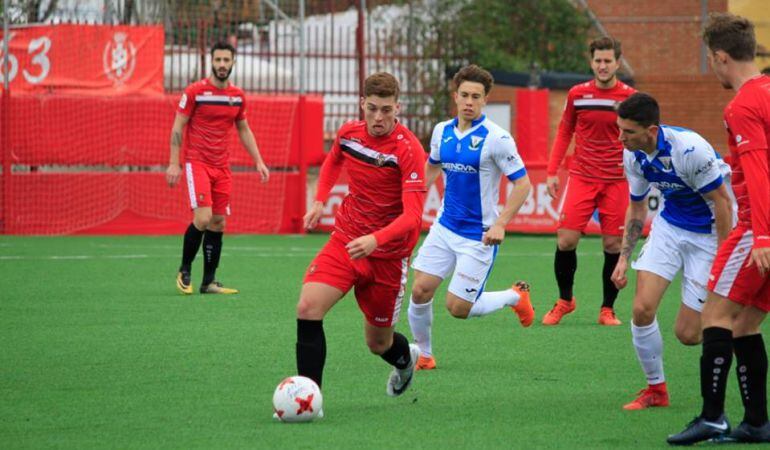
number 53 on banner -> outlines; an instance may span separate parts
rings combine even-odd
[[[8,79],[11,90],[41,92],[60,92],[106,94],[131,94],[136,93],[155,94],[163,92],[163,59],[164,39],[163,28],[159,26],[134,26],[78,25],[63,24],[59,25],[24,27],[13,28],[8,37],[9,49],[7,71],[0,65],[0,83]]]

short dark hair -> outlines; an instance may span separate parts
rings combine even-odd
[[[644,127],[660,124],[660,112],[658,102],[650,95],[642,92],[638,92],[630,96],[617,107],[617,113],[620,118],[636,122]]]
[[[397,100],[399,95],[400,90],[398,81],[392,74],[385,72],[379,72],[373,74],[366,78],[364,85],[364,97],[368,97],[373,95],[384,98],[392,96]]]
[[[229,43],[222,41],[220,41],[216,43],[211,47],[211,56],[213,57],[215,51],[218,50],[226,50],[230,51],[232,56],[234,57],[236,53],[235,47]]]
[[[453,80],[454,88],[458,89],[461,84],[466,81],[481,83],[484,87],[485,95],[488,95],[494,84],[494,79],[490,72],[474,64],[472,64],[462,68],[454,75]]]
[[[702,37],[704,42],[709,48],[713,52],[721,50],[727,53],[733,60],[746,62],[754,59],[756,52],[756,41],[754,29],[754,25],[746,18],[728,13],[713,13],[709,15],[709,20],[704,29]]]
[[[622,53],[621,46],[621,42],[611,37],[607,36],[603,36],[592,41],[589,46],[590,54],[592,59],[596,50],[614,50],[615,59],[618,60],[620,59]]]

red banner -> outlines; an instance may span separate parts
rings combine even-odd
[[[550,198],[547,192],[545,168],[535,167],[527,170],[532,186],[530,194],[518,213],[508,225],[507,231],[527,233],[555,233],[558,224],[559,214],[559,201]],[[346,174],[343,172],[324,207],[324,214],[320,222],[319,228],[323,230],[332,230],[334,223],[334,216],[348,190]],[[435,220],[442,203],[444,189],[441,176],[429,189],[426,197],[423,215],[423,229],[427,230]],[[649,230],[649,225],[662,203],[658,195],[657,191],[653,191],[648,199],[649,210],[645,230]],[[600,234],[600,228],[596,211],[584,231],[588,234]],[[508,190],[501,190],[498,208],[502,209],[513,185],[503,178]],[[563,170],[560,174],[562,187],[566,184],[567,173]]]
[[[12,28],[9,33],[9,65],[7,74],[0,72],[0,81],[8,76],[11,91],[54,92],[108,94],[155,94],[163,92],[163,71],[164,33],[162,26],[51,25]]]

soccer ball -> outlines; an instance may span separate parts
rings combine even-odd
[[[301,376],[293,376],[283,379],[276,388],[273,397],[273,409],[278,419],[283,422],[308,422],[319,416],[322,406],[323,399],[320,389],[316,383],[309,378]]]

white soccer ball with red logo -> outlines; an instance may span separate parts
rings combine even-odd
[[[310,421],[319,416],[321,412],[323,399],[320,389],[316,383],[309,378],[301,376],[292,376],[282,380],[276,388],[273,397],[273,407],[277,418],[283,422],[305,422]]]

